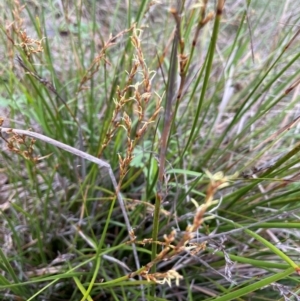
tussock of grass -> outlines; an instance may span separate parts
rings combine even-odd
[[[293,2],[229,1],[196,1],[172,3],[117,1],[107,3],[95,1],[72,3],[47,1],[43,3],[12,0],[1,5],[1,50],[0,115],[1,143],[0,178],[0,293],[2,300],[298,300],[300,268],[298,264],[299,162],[298,124],[300,117],[298,101],[299,87],[299,8]]]

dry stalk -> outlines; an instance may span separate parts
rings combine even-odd
[[[149,117],[146,117],[146,113],[152,94],[151,87],[152,73],[148,68],[145,62],[141,45],[140,36],[141,31],[133,27],[132,32],[131,41],[135,51],[135,55],[133,61],[133,65],[128,75],[127,80],[123,88],[118,87],[116,93],[115,106],[110,123],[110,127],[107,133],[98,156],[99,158],[109,143],[110,143],[118,129],[122,129],[126,132],[127,140],[126,152],[123,158],[119,153],[120,178],[119,181],[119,187],[128,171],[131,162],[133,158],[133,154],[134,148],[138,143],[149,127],[149,125],[156,120],[161,109],[161,97],[157,98],[155,110]],[[131,118],[127,112],[127,107],[130,106],[134,108],[132,117]],[[132,118],[137,117],[137,125],[132,129]],[[138,77],[142,79],[133,84],[133,82]],[[119,117],[121,114],[122,118]]]
[[[23,20],[21,16],[22,12],[26,6],[24,5],[21,6],[19,0],[14,0],[14,6],[13,13],[14,21],[10,23],[6,26],[6,36],[13,46],[19,46],[22,50],[28,59],[30,59],[32,55],[38,53],[43,52],[42,40],[37,40],[32,38],[28,36],[25,29],[23,29]],[[18,42],[15,42],[16,39],[13,37],[13,33],[15,33],[17,37]],[[12,49],[10,57],[13,57],[13,51]]]
[[[124,30],[120,32],[116,35],[114,36],[110,36],[110,38],[106,41],[98,55],[96,56],[84,75],[79,85],[78,92],[79,92],[84,89],[84,84],[91,79],[94,75],[94,74],[98,72],[102,61],[106,64],[110,64],[108,60],[106,58],[106,51],[111,47],[116,44],[115,41],[122,36],[127,33],[131,31],[135,28],[136,24],[134,24],[128,29]]]
[[[194,239],[194,235],[203,222],[204,215],[208,208],[217,202],[213,198],[217,191],[229,185],[229,182],[239,176],[236,174],[226,177],[221,171],[213,175],[209,171],[205,171],[210,180],[206,192],[205,202],[199,206],[197,204],[197,209],[192,224],[187,227],[181,239],[175,244],[174,243],[176,236],[176,231],[174,230],[168,235],[164,235],[164,242],[154,241],[151,238],[140,241],[136,241],[136,236],[132,230],[130,234],[131,240],[129,243],[135,242],[137,244],[143,245],[151,243],[163,246],[163,250],[150,262],[140,271],[129,274],[129,277],[139,275],[150,281],[161,284],[166,283],[171,284],[171,280],[175,279],[175,283],[178,285],[179,280],[183,278],[173,268],[164,273],[155,272],[150,274],[149,272],[152,267],[159,262],[169,260],[179,255],[183,252],[187,252],[192,255],[194,255],[201,251],[206,249],[206,241],[199,243],[194,243],[190,240]]]
[[[21,18],[21,14],[25,6],[20,6],[19,0],[15,0],[15,7],[13,11],[14,18],[14,22],[10,23],[6,28],[6,35],[8,39],[14,47],[19,46],[29,62],[32,62],[33,55],[38,53],[42,53],[44,50],[42,42],[43,39],[39,40],[33,39],[26,34],[26,31],[23,27],[23,19]],[[33,63],[29,68],[19,55],[17,55],[17,61],[24,71],[29,75],[33,77],[37,80],[56,96],[64,105],[67,109],[75,122],[78,125],[81,144],[82,144],[82,133],[81,129],[80,124],[72,111],[67,104],[67,103],[59,94],[56,89],[51,82],[44,78],[38,75],[34,68]],[[13,35],[13,31],[17,36],[18,42],[15,42]],[[10,28],[12,29],[10,33]]]
[[[40,140],[73,154],[83,159],[87,160],[96,164],[101,168],[105,168],[108,172],[110,178],[114,187],[117,199],[119,203],[125,222],[129,234],[132,230],[128,216],[125,208],[124,201],[120,192],[117,182],[110,164],[105,161],[65,144],[43,135],[38,133],[25,130],[16,129],[10,128],[5,128],[0,126],[0,137],[8,144],[8,148],[10,148],[9,144],[11,140],[15,142],[16,141],[19,143],[24,141],[26,136],[33,138],[30,143],[29,146],[33,147],[33,141],[36,139]],[[136,248],[134,244],[132,244],[133,253],[135,261],[137,268],[139,268],[139,260],[137,254]],[[13,136],[11,138],[7,139],[3,137],[3,133]],[[13,143],[11,147],[15,147]]]

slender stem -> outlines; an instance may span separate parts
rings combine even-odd
[[[117,198],[123,215],[128,233],[132,230],[129,219],[127,214],[122,196],[112,169],[109,163],[103,160],[70,146],[48,137],[38,133],[25,130],[16,129],[10,128],[6,128],[0,127],[0,135],[1,137],[3,132],[10,134],[24,135],[30,137],[40,140],[73,154],[79,157],[87,160],[96,164],[101,168],[106,168],[111,180],[116,193]],[[137,254],[136,246],[132,243],[132,248],[134,256],[137,269],[141,267],[140,266]]]

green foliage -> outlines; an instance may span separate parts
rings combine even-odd
[[[277,1],[185,1],[180,2],[120,1],[42,2],[8,0],[1,4],[1,45],[0,114],[1,127],[0,194],[0,295],[2,300],[278,300],[298,300],[300,267],[298,263],[299,163],[298,121],[299,83],[299,8],[294,4]]]

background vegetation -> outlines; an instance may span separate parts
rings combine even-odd
[[[299,7],[295,1],[145,1],[27,1],[7,0],[0,3],[1,19],[0,101],[1,121],[0,204],[0,290],[1,300],[295,300],[299,300],[299,172],[299,55]]]

